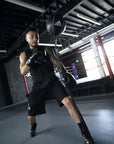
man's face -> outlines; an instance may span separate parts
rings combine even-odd
[[[26,37],[25,38],[29,45],[31,49],[33,49],[38,46],[39,40],[39,36],[38,32],[34,31],[29,31],[26,35]]]

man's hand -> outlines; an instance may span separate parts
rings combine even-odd
[[[76,80],[73,75],[68,72],[66,72],[63,76],[65,84],[70,84],[73,85],[71,86],[76,85]]]
[[[63,77],[64,77],[64,83],[67,89],[68,88],[70,92],[69,94],[73,93],[71,94],[74,95],[76,94],[77,83],[76,80],[73,75],[67,72],[66,71],[66,75],[65,73]]]
[[[26,62],[26,65],[30,67],[31,67],[35,64],[33,63],[37,63],[40,64],[42,61],[45,55],[43,51],[42,50],[38,50],[34,52]]]

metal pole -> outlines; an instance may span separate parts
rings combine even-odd
[[[93,49],[94,54],[97,65],[101,79],[103,77],[105,77],[105,74],[104,69],[103,69],[101,60],[100,55],[98,50],[98,46],[96,44],[95,38],[91,38],[90,40],[92,49]]]
[[[109,73],[110,77],[113,78],[114,78],[114,75],[111,68],[108,58],[106,52],[104,48],[104,45],[103,44],[100,36],[97,36],[98,41],[100,46],[105,60]]]

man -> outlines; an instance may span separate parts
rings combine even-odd
[[[31,128],[30,135],[31,137],[35,136],[36,126],[37,126],[36,119],[36,115],[42,114],[45,113],[45,102],[46,96],[51,95],[53,95],[57,100],[60,106],[64,105],[67,108],[70,115],[78,125],[80,129],[85,142],[89,144],[94,144],[94,142],[88,130],[86,130],[83,124],[80,119],[79,115],[75,108],[71,99],[68,95],[64,87],[57,78],[54,73],[54,67],[52,66],[56,66],[59,72],[63,74],[65,76],[66,71],[64,67],[57,59],[53,54],[48,48],[41,48],[38,46],[39,40],[39,34],[37,29],[33,27],[31,28],[30,28],[26,34],[25,40],[26,40],[29,46],[29,48],[20,54],[20,70],[22,75],[26,75],[26,73],[30,70],[33,81],[33,88],[29,95],[28,102],[28,120],[29,120],[31,124]]]

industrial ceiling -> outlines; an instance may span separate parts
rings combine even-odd
[[[57,48],[60,51],[64,49],[69,45],[71,45],[92,34],[114,23],[114,0],[59,0],[1,0],[0,3],[0,37],[0,58],[3,59],[11,57],[13,55],[17,55],[21,49],[22,50],[27,45],[24,39],[26,31],[31,25],[35,25],[39,28],[40,36],[40,44],[54,44],[54,37],[47,32],[46,26],[46,22],[47,20],[51,15],[56,13],[61,15],[65,20],[66,25],[66,29],[63,34],[59,35],[57,38],[58,44],[62,44],[62,47]]]

